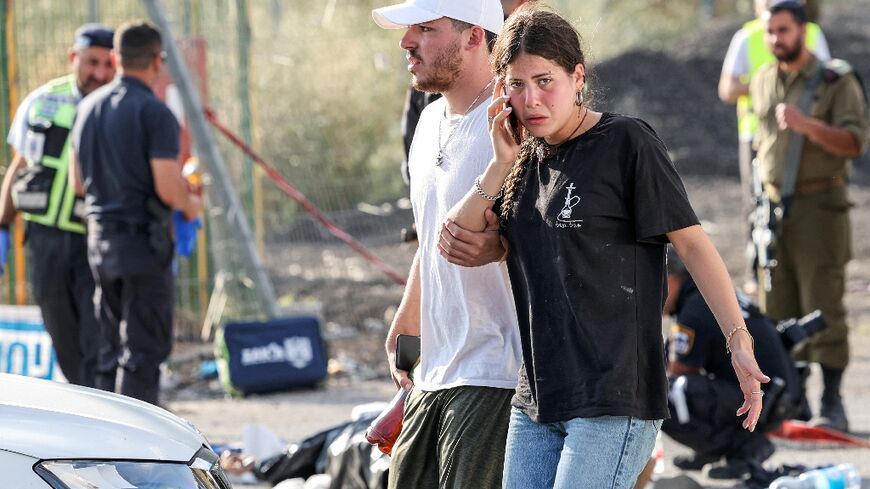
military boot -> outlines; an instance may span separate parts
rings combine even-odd
[[[824,387],[821,403],[820,416],[814,424],[844,432],[848,432],[849,429],[847,416],[843,404],[840,389],[844,369],[834,369],[822,366],[822,370]]]
[[[796,419],[802,421],[810,421],[812,418],[812,413],[806,394],[806,386],[807,380],[811,372],[810,365],[805,362],[795,362],[796,370],[797,370],[800,388],[800,395],[795,408],[793,419]]]

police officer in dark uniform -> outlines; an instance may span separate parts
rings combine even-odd
[[[754,432],[741,429],[740,420],[734,417],[732,406],[741,404],[743,396],[726,350],[726,342],[716,320],[687,271],[673,250],[668,251],[668,295],[663,312],[674,317],[668,343],[668,375],[671,382],[669,406],[671,418],[664,421],[662,430],[672,438],[694,450],[694,456],[675,458],[676,467],[688,470],[699,470],[706,464],[716,462],[725,457],[725,463],[712,466],[707,474],[712,478],[738,478],[758,466],[774,452],[774,447],[764,434],[790,417],[803,397],[796,369],[775,326],[744,296],[737,294],[747,327],[752,335],[759,366],[773,381],[761,385],[765,395],[765,409]]]
[[[116,34],[115,42],[122,76],[96,92],[82,103],[73,131],[73,142],[76,152],[71,174],[80,179],[74,183],[84,190],[88,227],[88,256],[97,284],[96,297],[104,344],[99,358],[97,386],[156,404],[158,400],[160,365],[170,354],[173,337],[173,276],[171,270],[173,247],[170,225],[172,209],[180,210],[188,220],[195,219],[201,209],[201,201],[188,189],[177,160],[179,152],[179,125],[174,115],[152,92],[162,69],[164,56],[160,33],[147,22],[125,24]]]
[[[39,305],[46,330],[50,335],[61,371],[70,383],[94,387],[99,339],[99,324],[96,319],[93,300],[94,280],[88,267],[83,203],[68,184],[69,136],[78,105],[82,98],[112,80],[116,71],[111,57],[113,30],[98,24],[86,24],[76,30],[69,54],[71,73],[51,81],[29,94],[18,108],[7,140],[16,152],[3,181],[0,209],[0,275],[9,243],[8,228],[18,212],[22,213],[27,226],[26,237],[28,248],[29,277],[35,301]]]

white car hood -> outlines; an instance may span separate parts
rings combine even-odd
[[[0,450],[6,450],[42,459],[116,459],[178,461],[188,462],[199,448],[206,442],[202,435],[189,423],[163,409],[128,397],[83,387],[7,374],[0,374]]]

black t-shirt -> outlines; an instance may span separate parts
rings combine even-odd
[[[151,167],[151,159],[176,159],[179,153],[179,123],[168,107],[157,98],[149,87],[136,78],[124,76],[93,92],[80,103],[73,131],[73,144],[77,151],[86,193],[86,213],[91,220],[121,220],[143,223],[151,219],[146,203],[148,199],[157,199]]]
[[[665,292],[665,233],[698,224],[683,186],[661,140],[644,121],[606,112],[593,128],[559,147],[555,155],[541,163],[533,158],[523,180],[515,211],[505,222],[504,232],[510,243],[508,266],[518,314],[524,361],[513,405],[539,422],[554,422],[579,417],[619,415],[648,419],[668,418],[667,393],[661,314]]]
[[[681,286],[676,304],[676,321],[672,324],[669,339],[669,354],[676,360],[690,367],[702,369],[709,375],[738,384],[737,378],[725,349],[726,340],[714,316],[693,281],[689,280]],[[795,368],[775,326],[743,294],[738,294],[738,300],[747,328],[753,337],[757,360],[762,371],[771,378],[778,377],[785,381],[785,392],[795,400],[800,394]],[[772,384],[761,385],[765,390]]]

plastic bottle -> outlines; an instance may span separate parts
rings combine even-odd
[[[188,183],[191,192],[197,195],[202,195],[203,183],[202,173],[200,170],[199,161],[197,157],[189,157],[182,166],[182,175]]]
[[[850,464],[840,464],[840,465],[819,469],[812,470],[804,473],[797,477],[781,477],[777,479],[770,485],[770,489],[860,489],[861,485],[861,478],[856,468]]]
[[[404,389],[400,388],[387,407],[376,419],[372,421],[365,434],[367,441],[376,446],[385,454],[390,455],[394,444],[399,436],[402,426],[405,400],[409,392]]]

